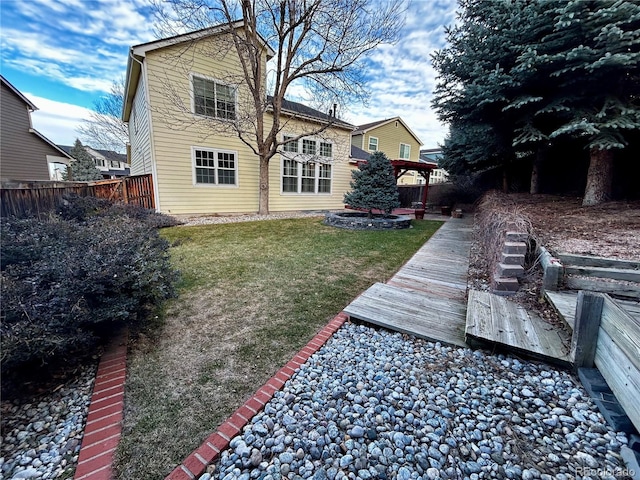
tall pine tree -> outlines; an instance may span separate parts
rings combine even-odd
[[[383,210],[388,216],[394,208],[400,207],[399,195],[393,165],[383,152],[374,152],[367,162],[362,162],[357,169],[352,172],[352,180],[350,184],[352,190],[344,195],[344,203],[356,209],[368,209],[370,219],[373,215],[373,209]]]
[[[65,180],[84,181],[101,180],[102,176],[100,172],[97,168],[93,160],[82,144],[79,139],[76,139],[74,146],[70,151],[70,155],[76,160],[72,160],[67,170]],[[71,174],[69,176],[69,169]]]
[[[610,197],[613,151],[626,147],[628,139],[640,131],[640,4],[630,0],[573,0],[566,2],[543,0],[532,2],[522,0],[485,2],[481,0],[460,0],[459,25],[447,30],[449,45],[434,55],[434,65],[440,76],[433,104],[442,120],[450,124],[450,133],[444,144],[444,166],[454,173],[477,171],[496,166],[504,166],[513,161],[534,158],[531,191],[537,191],[537,165],[551,144],[564,135],[581,140],[590,152],[591,160],[583,204],[596,204]]]

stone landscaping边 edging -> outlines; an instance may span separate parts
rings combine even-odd
[[[324,222],[327,225],[345,229],[360,230],[372,230],[401,229],[410,228],[411,224],[411,217],[407,215],[389,215],[385,216],[376,214],[370,219],[367,213],[359,212],[338,212],[336,213],[330,212],[326,214]]]

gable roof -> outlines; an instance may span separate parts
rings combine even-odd
[[[225,32],[232,28],[236,29],[244,25],[244,21],[240,20],[229,24],[225,23],[190,32],[140,44],[130,47],[127,65],[125,84],[125,91],[122,115],[122,119],[128,123],[131,111],[133,99],[141,72],[141,63],[148,52],[183,43],[200,40],[206,38]],[[263,37],[258,34],[258,37],[262,45],[267,50],[267,59],[271,58],[275,55],[275,51],[271,48]]]
[[[35,111],[39,109],[25,96],[4,77],[5,76],[0,75],[0,80],[2,84],[3,84],[14,94],[22,101],[26,104],[30,111]]]
[[[341,128],[351,130],[353,129],[353,125],[339,119],[328,114],[312,108],[300,103],[284,99],[282,103],[282,114],[300,118],[305,118],[324,123],[330,123],[335,126]],[[273,97],[271,96],[267,96],[267,101],[270,102]]]
[[[363,134],[387,124],[393,121],[399,121],[405,128],[414,138],[420,145],[423,145],[422,141],[419,138],[399,116],[391,118],[360,125],[356,127],[352,133],[352,135],[359,135]]]
[[[119,161],[127,164],[127,156],[110,150],[96,149],[87,145],[83,145],[85,150],[89,149],[98,153],[105,157],[105,159],[110,160]],[[70,155],[70,153],[74,146],[66,145],[58,145],[58,147]]]
[[[49,146],[51,147],[63,156],[71,159],[72,157],[37,130],[32,127],[30,115],[33,112],[38,110],[34,103],[32,102],[5,78],[4,76],[0,75],[0,83],[6,87],[10,91],[20,100],[25,104],[29,112],[29,127],[28,131],[33,134]]]

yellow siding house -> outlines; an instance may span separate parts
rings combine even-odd
[[[230,127],[225,131],[224,125],[245,117],[243,107],[249,99],[248,87],[243,83],[240,62],[233,48],[228,48],[230,33],[228,24],[131,47],[127,69],[123,118],[129,125],[131,175],[152,174],[157,209],[161,212],[178,215],[254,213],[258,211],[259,195],[259,159],[250,146],[244,143]],[[349,164],[350,136],[354,126],[296,102],[284,101],[278,140],[283,141],[329,125],[322,133],[285,144],[269,163],[269,211],[323,210],[344,208],[343,195],[348,190],[353,166]],[[263,43],[263,72],[266,72],[266,61],[275,53]],[[271,127],[272,117],[266,113],[264,120],[266,132]]]
[[[383,152],[390,160],[406,160],[420,162],[420,147],[422,143],[418,137],[400,117],[395,117],[358,126],[352,131],[351,140],[352,145],[370,153],[377,151]],[[423,177],[414,172],[408,172],[398,179],[398,184],[416,184],[424,181]]]

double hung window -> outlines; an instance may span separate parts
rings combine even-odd
[[[193,76],[192,78],[194,109],[194,113],[201,115],[220,119],[231,120],[235,120],[236,116],[236,88],[209,79]]]
[[[192,152],[194,167],[194,184],[217,185],[237,185],[237,153],[230,151],[197,147],[193,147]]]

